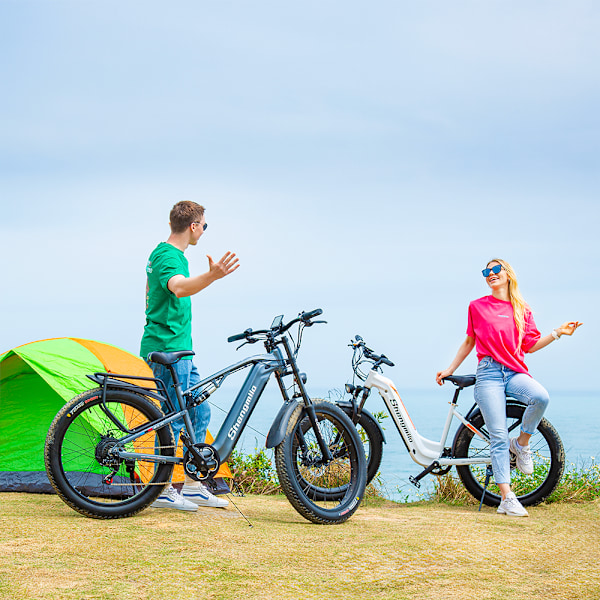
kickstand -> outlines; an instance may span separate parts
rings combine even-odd
[[[245,516],[237,505],[233,500],[232,495],[228,494],[229,498],[229,499],[232,503],[241,516],[245,519],[250,528],[253,528],[253,526],[249,519]]]
[[[487,465],[486,471],[486,475],[483,492],[482,494],[480,503],[479,508],[480,512],[484,501],[484,499],[490,479],[493,473],[491,465]]]

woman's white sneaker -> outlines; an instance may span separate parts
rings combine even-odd
[[[183,498],[171,484],[167,489],[163,491],[159,497],[151,505],[152,508],[169,508],[193,512],[193,511],[197,511],[197,505]]]
[[[497,513],[502,514],[506,514],[507,516],[524,517],[529,516],[527,511],[521,504],[512,490],[507,495],[501,502],[497,510]]]
[[[197,506],[225,508],[230,503],[225,499],[214,496],[202,483],[199,482],[194,484],[184,484],[182,491],[182,495],[185,500],[193,503]]]
[[[511,438],[509,446],[510,452],[516,456],[516,467],[524,474],[529,475],[533,473],[534,469],[532,457],[529,445],[521,447],[518,443],[517,438]]]

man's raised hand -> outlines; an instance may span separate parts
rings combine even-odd
[[[234,272],[239,266],[239,260],[236,255],[237,254],[228,251],[219,261],[215,263],[211,256],[207,255],[209,266],[209,271],[214,279],[220,279]]]

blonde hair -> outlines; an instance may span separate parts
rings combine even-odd
[[[490,259],[486,266],[493,262],[499,263],[507,273],[508,277],[508,289],[509,297],[513,310],[514,319],[519,335],[518,344],[517,348],[521,347],[525,329],[525,310],[529,308],[520,292],[515,271],[507,261],[497,258]]]

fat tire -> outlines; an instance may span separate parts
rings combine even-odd
[[[94,456],[100,436],[114,432],[124,436],[101,410],[103,389],[97,388],[83,393],[69,401],[57,414],[50,427],[46,439],[44,456],[47,474],[52,486],[60,498],[69,506],[81,514],[91,518],[104,519],[114,519],[132,516],[150,505],[160,494],[171,479],[174,464],[160,464],[153,468],[154,472],[146,483],[137,477],[135,486],[131,485],[132,495],[112,501],[110,497],[97,493],[99,482],[103,474],[108,474],[111,469],[100,464]],[[140,423],[154,421],[165,416],[159,407],[140,394],[119,390],[106,390],[106,404],[114,410],[119,406],[125,406],[138,418],[139,413]],[[69,469],[68,458],[63,455],[64,438],[77,435],[80,456],[74,455],[73,460],[88,460],[89,472],[73,477]],[[172,429],[168,425],[154,431],[163,455],[174,456]],[[77,428],[83,428],[85,435],[77,434]],[[78,487],[74,482],[75,478],[83,483]],[[100,490],[109,489],[101,486]],[[85,425],[94,422],[93,426]]]
[[[340,434],[346,447],[344,454],[345,467],[350,481],[340,487],[333,488],[331,495],[324,499],[322,492],[315,494],[315,489],[326,490],[327,488],[317,488],[306,481],[299,468],[300,451],[298,434],[300,430],[305,434],[312,432],[312,426],[307,428],[305,421],[308,417],[304,405],[299,405],[293,412],[288,422],[285,435],[282,441],[275,449],[275,463],[281,487],[293,507],[306,519],[317,524],[339,524],[345,522],[357,509],[361,502],[366,487],[366,462],[361,440],[352,422],[340,408],[329,402],[322,400],[314,400],[313,405],[319,423],[328,422],[336,432]],[[338,493],[343,486],[343,494]],[[325,506],[316,503],[324,502]],[[325,431],[326,444],[328,439]]]
[[[359,436],[365,455],[367,470],[367,474],[366,485],[368,486],[379,471],[382,457],[384,439],[380,427],[371,414],[367,411],[361,411],[360,417],[355,425],[357,433],[360,425],[367,440],[362,438],[359,431]],[[334,494],[331,490],[327,490],[313,486],[311,492],[315,499],[323,501],[328,498],[330,499],[334,497],[342,498],[345,493],[345,488],[340,488],[338,492]],[[352,416],[352,408],[344,406],[340,406],[341,410],[353,421]],[[302,482],[302,486],[311,486],[310,482]]]
[[[362,410],[356,426],[361,426],[367,438],[369,446],[368,452],[364,452],[367,466],[367,478],[366,482],[367,486],[372,481],[379,471],[382,458],[384,439],[379,425],[373,416],[367,411]],[[350,419],[352,416],[352,408],[341,407]],[[365,445],[363,440],[363,449]]]
[[[549,497],[559,484],[565,467],[565,456],[563,444],[558,433],[548,420],[543,418],[537,428],[537,432],[544,440],[548,450],[550,459],[550,466],[540,484],[526,493],[522,494],[517,493],[517,497],[523,506],[533,506],[539,504]],[[480,480],[482,465],[463,465],[456,467],[460,478],[465,488],[479,502],[483,494],[484,486]],[[462,424],[456,434],[453,446],[455,458],[469,457],[473,452],[471,444],[476,435]],[[523,404],[507,404],[507,419],[515,419],[520,424],[525,408]],[[501,495],[490,492],[488,488],[483,499],[484,504],[491,506],[499,506],[501,499]],[[477,408],[469,420],[478,430],[485,427],[483,416]],[[479,469],[480,478],[472,471]]]

